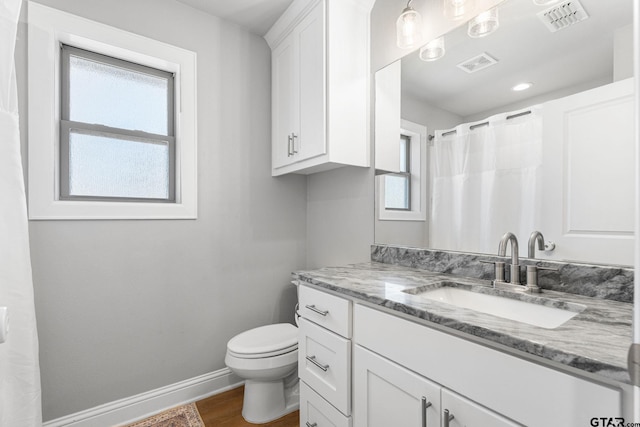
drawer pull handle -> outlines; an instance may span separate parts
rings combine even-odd
[[[315,423],[312,423],[312,424],[307,421],[306,423],[306,427],[317,427],[317,423],[313,422]]]
[[[330,365],[323,365],[319,363],[316,359],[316,356],[306,356],[306,360],[310,361],[313,364],[325,372],[328,370],[329,366]]]
[[[455,418],[453,414],[450,414],[449,410],[445,408],[444,413],[444,427],[449,427],[450,424],[449,423]]]
[[[320,310],[315,307],[315,305],[306,305],[305,307],[310,310],[314,312],[323,316],[328,316],[326,315],[330,312],[327,310]]]
[[[427,416],[426,412],[428,408],[432,406],[432,403],[427,401],[427,397],[422,397],[422,427],[427,427]]]

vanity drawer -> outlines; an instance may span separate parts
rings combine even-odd
[[[352,335],[352,305],[350,301],[303,285],[299,287],[299,311],[301,316],[342,336],[350,339]]]
[[[299,361],[298,365],[299,377],[312,388],[345,415],[350,415],[351,409],[351,341],[322,328],[303,318],[299,322]]]
[[[352,427],[352,418],[346,416],[341,413],[312,389],[303,382],[300,382],[300,425],[303,427],[311,426],[320,427]]]

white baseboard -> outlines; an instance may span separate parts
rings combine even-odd
[[[241,385],[244,382],[226,367],[217,371],[206,374],[157,389],[59,418],[44,423],[42,427],[61,427],[65,426],[82,427],[100,427],[124,425],[145,418],[176,406],[196,401],[206,397],[226,391]]]

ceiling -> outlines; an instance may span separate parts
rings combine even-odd
[[[614,66],[614,37],[616,29],[628,27],[631,39],[632,10],[633,0],[579,0],[590,18],[555,32],[550,32],[536,15],[546,7],[535,6],[532,0],[507,0],[499,5],[500,26],[495,33],[480,39],[471,39],[466,32],[465,24],[445,35],[446,53],[444,57],[434,62],[425,62],[419,59],[416,51],[402,59],[402,79],[403,91],[429,104],[454,113],[464,118],[532,99],[532,104],[545,101],[544,97],[552,94],[564,96],[593,87],[612,82]],[[458,68],[458,64],[484,52],[498,60],[497,64],[470,74]],[[510,87],[521,82],[533,82],[535,86],[524,92],[513,92]]]
[[[202,11],[235,23],[260,36],[264,36],[266,33],[292,2],[292,0],[176,0],[182,3]]]

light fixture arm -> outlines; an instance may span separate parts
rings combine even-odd
[[[404,13],[408,11],[414,10],[411,6],[411,4],[413,0],[408,0],[407,5],[403,10],[403,14]]]

